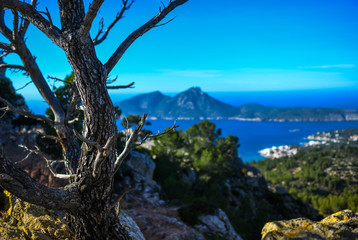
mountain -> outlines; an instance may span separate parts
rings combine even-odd
[[[180,93],[173,97],[166,96],[159,92],[158,91],[146,94],[142,94],[116,104],[122,111],[125,115],[134,114],[140,114],[147,113],[150,117],[167,118],[197,118],[201,117],[208,118],[220,118],[218,117],[228,118],[235,115],[237,111],[237,108],[219,101],[213,98],[206,93],[202,92],[199,87],[193,87],[184,92]]]
[[[117,103],[124,115],[148,113],[149,117],[164,118],[184,118],[188,119],[201,118],[229,118],[243,120],[268,121],[345,121],[358,120],[358,111],[354,110],[344,109],[313,108],[295,107],[283,107],[265,106],[258,104],[247,104],[236,107],[229,105],[218,100],[205,93],[198,87],[193,87],[172,97],[166,96],[158,91],[150,93],[138,95],[134,97]]]

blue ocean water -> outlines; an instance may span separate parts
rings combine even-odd
[[[305,137],[320,131],[327,131],[339,129],[354,128],[358,128],[358,121],[350,122],[257,122],[230,120],[213,120],[217,127],[222,129],[223,136],[231,134],[239,137],[239,141],[241,145],[239,149],[239,154],[246,162],[263,159],[259,154],[258,151],[264,148],[282,145],[297,145],[305,141]],[[211,96],[229,104],[236,106],[248,103],[258,103],[264,105],[268,105],[286,107],[296,106],[311,107],[338,108],[346,108],[358,110],[358,93],[353,89],[329,89],[325,90],[288,91],[232,92],[223,92],[209,93]],[[33,112],[37,114],[43,114],[48,105],[42,100],[27,100],[28,105]],[[151,120],[152,125],[145,127],[154,132],[161,131],[167,127],[172,125],[174,121],[166,120]],[[183,131],[200,120],[182,120],[177,123]],[[131,97],[131,93],[122,95],[112,95],[113,102],[117,102]],[[294,129],[298,129],[301,131],[289,131]],[[172,92],[171,96],[176,95]]]
[[[342,122],[259,122],[249,121],[227,120],[212,120],[216,125],[216,127],[222,129],[222,135],[226,136],[229,134],[239,137],[240,146],[238,150],[240,156],[244,162],[250,162],[253,160],[260,160],[264,159],[258,152],[259,150],[270,147],[284,145],[299,145],[306,141],[306,137],[317,132],[328,131],[339,129],[358,128],[358,121]],[[150,120],[151,124],[150,126],[145,126],[145,128],[150,130],[155,133],[173,125],[173,120]],[[180,129],[184,130],[199,122],[199,120],[178,120],[177,123]],[[116,124],[120,127],[120,121]]]

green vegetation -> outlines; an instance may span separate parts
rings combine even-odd
[[[326,216],[330,214],[347,208],[356,212],[358,211],[358,146],[341,145],[340,146],[322,147],[303,149],[296,155],[288,158],[286,157],[272,160],[268,159],[261,161],[250,163],[259,169],[273,186],[282,186],[286,188],[290,194],[299,199],[310,204],[318,210],[320,214]]]
[[[10,79],[6,77],[5,76],[4,69],[0,69],[0,97],[4,98],[6,100],[15,107],[21,109],[26,109],[27,111],[27,107],[24,99],[21,95],[17,94],[14,88]],[[0,120],[3,121],[13,121],[16,119],[16,115],[14,113],[10,112],[4,115],[2,111],[0,111]],[[0,108],[6,107],[4,106],[6,105],[0,102]]]
[[[154,178],[161,186],[166,198],[174,203],[184,205],[179,210],[179,215],[182,220],[192,225],[196,224],[199,215],[212,212],[216,208],[221,208],[227,215],[236,231],[245,239],[257,239],[261,238],[260,231],[266,222],[275,220],[295,218],[303,216],[313,218],[315,211],[305,205],[301,201],[292,199],[289,195],[285,196],[269,191],[266,187],[265,180],[254,172],[259,172],[252,167],[244,165],[238,155],[238,138],[230,135],[222,138],[221,130],[216,128],[214,123],[207,121],[203,121],[184,131],[179,130],[156,138],[150,153],[156,164]]]

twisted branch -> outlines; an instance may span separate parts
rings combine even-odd
[[[107,69],[107,73],[110,73],[115,66],[129,47],[134,41],[154,27],[158,26],[158,23],[162,20],[172,11],[177,7],[187,2],[189,0],[173,0],[175,1],[170,0],[167,6],[162,10],[160,9],[159,13],[154,17],[146,23],[130,34],[119,46],[109,59],[105,64],[105,66]]]
[[[109,32],[115,25],[119,20],[123,18],[124,12],[130,9],[130,8],[134,2],[134,0],[132,0],[128,5],[128,0],[122,0],[123,5],[121,11],[117,13],[116,17],[115,18],[112,22],[107,28],[101,38],[99,38],[102,33],[103,27],[103,17],[101,20],[99,24],[99,29],[97,34],[93,41],[93,45],[97,45],[103,42],[107,37],[109,33]]]
[[[83,43],[86,39],[88,35],[91,28],[93,22],[96,16],[98,11],[102,4],[103,4],[104,0],[93,0],[93,1],[89,7],[89,8],[83,20],[83,22],[80,29],[79,30],[79,35],[81,39],[81,40]]]
[[[30,118],[43,121],[50,125],[50,126],[54,126],[54,122],[50,119],[43,115],[38,115],[30,113],[32,112],[27,112],[19,110],[12,105],[11,103],[4,99],[5,98],[0,97],[0,102],[4,103],[6,106],[2,108],[0,108],[0,111],[10,111],[24,116]]]

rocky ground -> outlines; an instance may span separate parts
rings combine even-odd
[[[305,218],[301,218],[282,221],[270,222],[265,225],[262,231],[262,240],[280,240],[289,239],[312,240],[349,240],[358,239],[358,215],[350,210],[343,210],[327,217],[320,221],[316,222]]]
[[[161,188],[153,179],[155,164],[148,155],[138,152],[132,152],[116,177],[115,192],[120,195],[127,189],[135,189],[126,193],[120,203],[121,218],[135,239],[157,240],[162,239],[180,240],[193,239],[226,239],[230,240],[251,239],[260,235],[260,231],[252,235],[237,233],[225,212],[221,208],[197,215],[194,225],[182,219],[178,209],[185,209],[186,206],[179,202],[168,202],[161,199]],[[265,214],[273,214],[275,219],[287,219],[291,216],[300,216],[304,212],[312,214],[311,209],[305,205],[297,202],[285,191],[278,189],[270,190],[267,186],[266,181],[257,169],[247,166],[244,173],[241,177],[227,179],[225,183],[225,196],[232,204],[233,212],[240,213],[239,219],[243,229],[249,230],[255,221],[265,221]],[[54,187],[63,186],[65,183],[53,178],[46,166],[45,161],[36,156],[30,156],[24,160],[28,153],[25,149],[17,146],[21,144],[33,149],[36,127],[29,129],[24,128],[12,129],[8,126],[2,125],[0,133],[1,143],[5,151],[12,160],[27,170],[29,174],[43,184]],[[286,239],[290,236],[301,236],[292,234],[298,232],[293,227],[300,220],[292,220],[284,222],[278,221],[266,224],[262,232],[264,239]],[[318,229],[332,235],[334,231],[342,232],[344,229],[346,236],[356,236],[357,217],[349,213],[350,222],[349,229],[344,224],[336,225],[336,231],[333,227],[321,228],[316,227],[311,229]],[[22,225],[11,225],[11,227],[1,225],[3,229],[9,229],[10,233],[16,228],[22,228],[20,235],[33,230],[25,228],[25,233]],[[10,208],[2,207],[4,219],[11,219],[5,214]],[[308,220],[301,221],[305,227],[307,222],[313,226],[315,222]],[[309,236],[311,228],[309,227],[301,234]],[[341,221],[346,221],[347,217],[343,217]],[[284,230],[277,230],[280,225]],[[303,231],[303,226],[298,229]],[[283,232],[289,233],[283,236]],[[63,228],[61,224],[58,229]],[[291,226],[292,230],[287,230]]]

